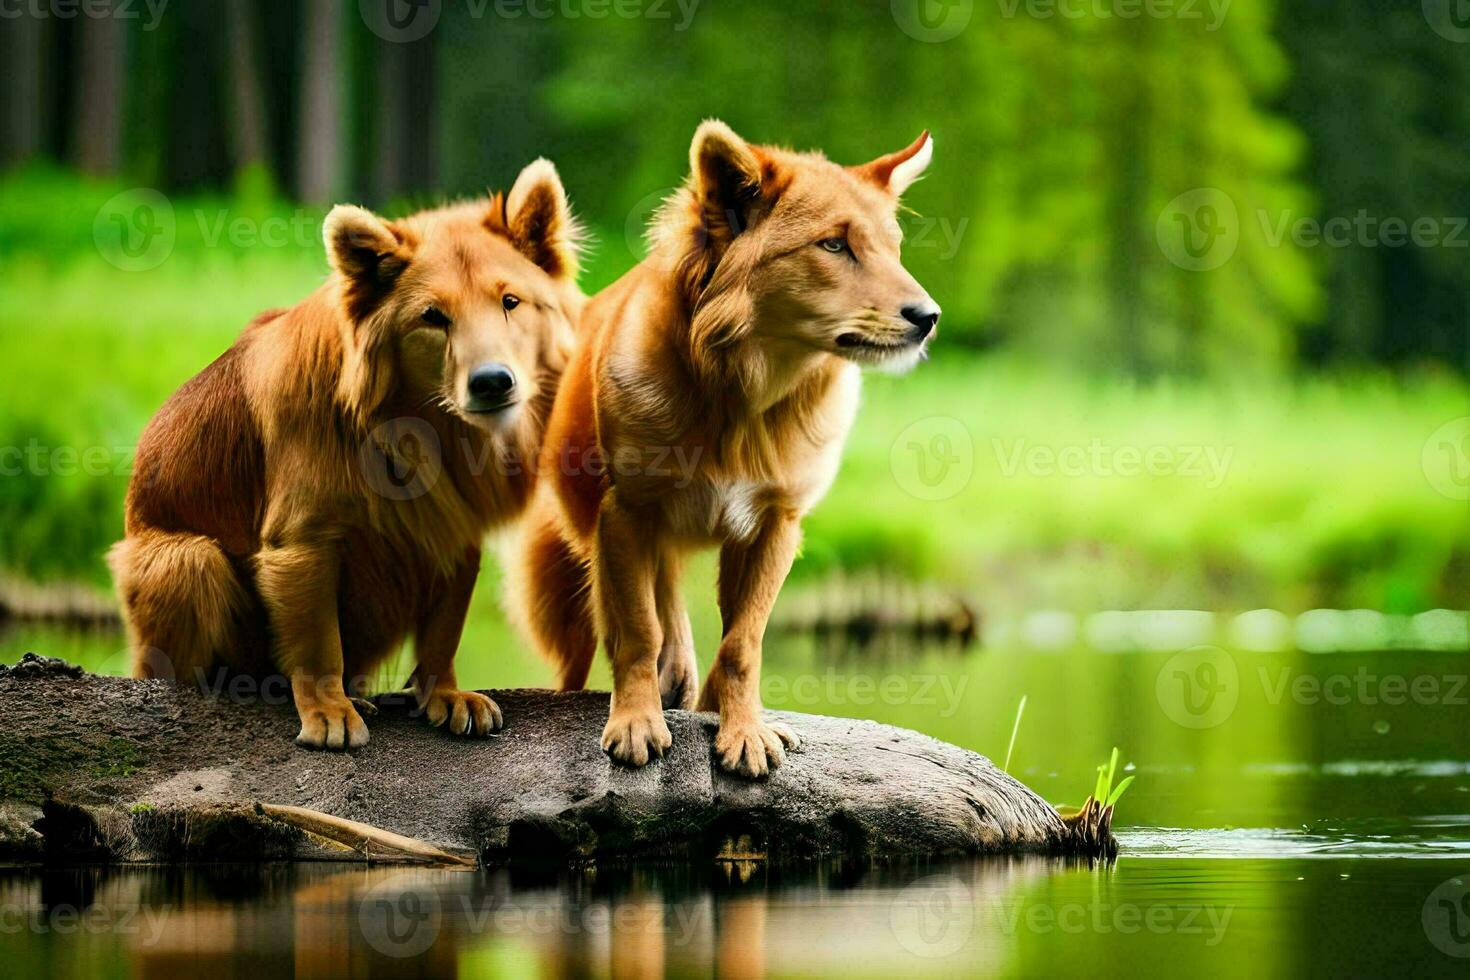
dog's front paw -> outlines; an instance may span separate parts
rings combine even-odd
[[[343,698],[318,701],[305,708],[297,708],[302,726],[295,740],[298,745],[312,748],[338,750],[359,748],[369,743],[369,732],[359,713],[350,701]]]
[[[656,704],[649,708],[613,709],[603,732],[602,749],[620,763],[641,768],[654,756],[660,757],[672,744],[672,738],[660,708]]]
[[[422,708],[430,725],[434,727],[444,726],[447,720],[449,731],[457,735],[472,735],[487,736],[500,729],[503,723],[502,714],[497,704],[489,697],[477,692],[452,689],[436,689],[430,693],[423,703]]]
[[[772,770],[781,766],[785,760],[785,749],[799,747],[800,740],[793,730],[781,723],[766,723],[755,716],[744,720],[722,719],[715,740],[715,749],[721,765],[726,771],[749,778],[763,778]]]

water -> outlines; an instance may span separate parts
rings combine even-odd
[[[495,869],[474,873],[308,866],[0,872],[0,949],[22,975],[263,975],[289,969],[303,975],[623,976],[642,975],[906,976],[1048,974],[1250,976],[1397,974],[1466,976],[1470,961],[1470,658],[1463,653],[1262,654],[1212,648],[1138,653],[917,650],[844,651],[798,637],[768,645],[765,696],[772,707],[869,717],[922,731],[1003,758],[1020,695],[1029,697],[1011,769],[1053,803],[1080,803],[1114,744],[1136,778],[1117,811],[1122,858],[1111,868],[1035,858],[929,862],[603,867],[591,871]],[[467,631],[460,677],[474,686],[541,685],[549,675],[482,602]],[[34,649],[105,669],[122,667],[120,637],[31,630],[0,637],[1,660]],[[695,619],[701,652],[712,649],[715,625],[707,615]]]
[[[634,975],[809,976],[1068,975],[1137,976],[1464,975],[1470,950],[1470,916],[1464,915],[1470,865],[1464,852],[1447,861],[1400,856],[1369,858],[1344,852],[1330,856],[1126,856],[1109,870],[1037,858],[862,866],[826,864],[794,868],[646,868],[536,874],[503,869],[470,873],[304,866],[61,871],[0,877],[0,938],[13,976],[266,976],[293,970],[301,976],[629,976]]]

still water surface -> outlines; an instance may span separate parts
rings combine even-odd
[[[1029,697],[1011,769],[1053,803],[1080,803],[1114,744],[1137,778],[1118,808],[1122,858],[1111,868],[1040,859],[766,865],[602,867],[594,871],[498,869],[467,873],[305,866],[0,872],[0,949],[15,975],[260,977],[291,969],[300,975],[623,976],[648,975],[894,976],[1082,974],[1121,976],[1470,975],[1470,657],[1463,653],[1266,654],[1214,649],[1123,654],[924,649],[840,650],[807,639],[784,638],[768,644],[765,698],[772,707],[866,717],[918,729],[1001,759],[1020,697]],[[549,677],[490,610],[480,609],[467,632],[462,680],[474,686],[545,685]],[[33,649],[102,669],[122,670],[119,637],[29,630],[0,638],[4,661]],[[712,649],[712,623],[696,620],[702,650]]]

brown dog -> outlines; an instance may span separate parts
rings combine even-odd
[[[602,746],[621,762],[640,766],[672,744],[661,708],[693,706],[697,673],[689,622],[678,592],[681,556],[691,546],[720,544],[719,599],[724,637],[698,704],[721,715],[716,747],[725,768],[754,777],[781,763],[795,735],[763,720],[759,691],[761,643],[769,614],[797,550],[801,519],[832,482],[858,401],[860,364],[903,370],[921,359],[940,310],[899,262],[898,196],[926,167],[932,151],[927,133],[906,150],[848,169],[815,155],[749,145],[719,121],[700,126],[691,148],[692,176],[659,214],[651,256],[591,301],[579,326],[580,343],[555,402],[542,456],[542,484],[523,529],[516,609],[535,642],[559,664],[563,688],[582,687],[600,634],[612,661],[615,691]]]
[[[429,721],[460,734],[487,734],[501,723],[491,699],[457,689],[453,661],[479,566],[481,539],[491,527],[519,514],[530,495],[535,456],[583,298],[575,286],[577,229],[555,168],[543,159],[525,168],[510,193],[389,221],[350,205],[334,208],[323,227],[333,275],[303,303],[258,317],[228,351],[171,397],[143,434],[127,501],[126,536],[109,555],[128,623],[136,675],[199,680],[216,671],[287,676],[301,722],[299,744],[337,749],[365,745],[369,732],[350,700],[358,680],[412,634],[417,662],[410,684]]]

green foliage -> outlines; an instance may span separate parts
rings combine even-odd
[[[1322,605],[1404,612],[1457,604],[1455,572],[1470,554],[1463,504],[1437,494],[1424,478],[1419,454],[1429,433],[1462,414],[1470,393],[1462,382],[1434,375],[1136,381],[1076,374],[1012,356],[969,356],[943,331],[928,362],[906,378],[869,377],[864,404],[832,492],[809,518],[798,577],[874,567],[896,575],[939,580],[981,597],[988,613],[1018,613],[1043,608],[1305,608]],[[169,258],[142,274],[105,262],[91,237],[92,216],[120,187],[42,169],[0,178],[0,258],[7,266],[6,288],[0,291],[0,360],[9,369],[0,393],[0,465],[0,567],[40,579],[108,580],[100,556],[121,534],[122,503],[133,447],[148,419],[170,392],[219,354],[258,311],[296,302],[321,281],[327,267],[316,232],[320,214],[258,199],[174,196],[177,237]],[[1068,475],[1029,467],[1026,453],[1094,444],[1113,449],[1163,447],[1181,465],[1187,452],[1210,450],[1225,464],[1219,474]],[[933,418],[955,418],[967,436],[968,479],[937,500],[914,496],[899,478],[917,463],[907,450]],[[305,230],[278,246],[246,246],[214,233],[221,214],[291,220]]]
[[[825,150],[833,159],[853,164],[904,145],[923,127],[935,133],[936,155],[930,178],[910,192],[905,226],[909,264],[945,309],[949,334],[977,343],[1001,342],[1095,367],[1146,373],[1163,369],[1258,371],[1289,363],[1297,324],[1315,315],[1321,301],[1315,270],[1290,243],[1276,248],[1247,235],[1235,259],[1207,275],[1174,266],[1155,240],[1155,220],[1169,201],[1198,187],[1216,187],[1238,202],[1242,215],[1254,208],[1307,207],[1309,195],[1294,175],[1306,149],[1298,131],[1268,110],[1288,72],[1271,30],[1271,3],[1241,0],[1214,31],[1187,19],[1005,16],[1001,6],[976,4],[967,30],[937,45],[897,32],[885,4],[709,5],[681,36],[659,21],[624,21],[599,32],[564,31],[561,69],[546,87],[555,130],[583,133],[603,146],[595,166],[569,155],[564,165],[584,201],[615,203],[594,213],[615,235],[606,247],[621,259],[630,253],[622,227],[644,201],[682,179],[689,136],[700,117],[719,115],[750,139]],[[730,37],[761,37],[761,44],[730,44]],[[608,156],[627,162],[614,170],[601,165]]]

